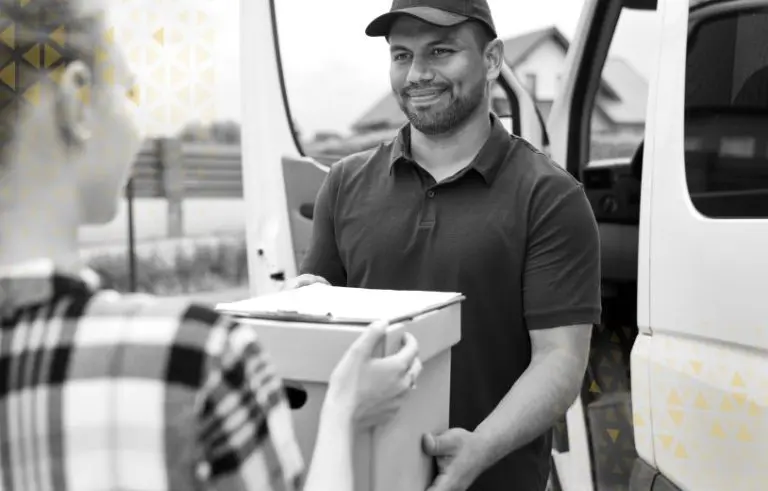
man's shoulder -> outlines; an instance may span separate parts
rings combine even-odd
[[[338,175],[342,180],[344,176],[352,176],[367,172],[373,171],[390,158],[392,146],[395,144],[394,140],[388,140],[377,145],[377,146],[350,154],[339,159],[330,166],[330,172]]]
[[[520,170],[520,174],[532,191],[552,191],[556,194],[567,193],[581,187],[581,183],[562,166],[555,162],[551,157],[522,137],[513,136],[514,148],[512,155],[513,166]]]

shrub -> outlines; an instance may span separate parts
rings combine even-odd
[[[241,287],[248,284],[247,250],[244,240],[240,240],[211,244],[195,244],[186,250],[178,245],[172,253],[164,255],[156,251],[148,254],[136,254],[136,291],[161,295],[179,295]],[[93,256],[88,262],[89,266],[100,275],[104,287],[124,292],[130,291],[130,283],[128,254],[127,250],[117,254],[101,254]]]

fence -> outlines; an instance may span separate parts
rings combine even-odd
[[[184,199],[243,199],[243,193],[241,148],[239,144],[203,143],[183,142],[176,138],[146,140],[134,164],[131,178],[126,189],[127,209],[129,280],[131,290],[136,288],[136,253],[134,200],[138,198],[159,198],[167,201],[167,238],[181,238],[185,237],[183,210]],[[329,165],[343,156],[317,155],[316,159],[320,164]]]
[[[183,223],[183,199],[188,198],[242,198],[242,159],[239,145],[229,145],[206,143],[189,143],[174,139],[154,139],[145,141],[134,165],[131,178],[126,189],[126,198],[128,202],[128,235],[129,287],[132,292],[136,290],[136,253],[134,213],[134,198],[164,198],[167,202],[167,238],[180,238],[184,236]]]
[[[168,204],[167,236],[173,238],[182,237],[184,233],[183,228],[182,203],[185,198],[243,198],[241,153],[239,145],[231,145],[207,143],[188,143],[175,139],[158,139],[146,141],[134,165],[132,177],[126,192],[130,204],[134,198],[164,198]]]

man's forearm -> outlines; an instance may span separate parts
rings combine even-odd
[[[483,443],[484,453],[482,461],[483,471],[505,456],[530,442],[551,428],[565,413],[576,398],[581,387],[586,366],[584,360],[564,350],[557,350],[533,359],[530,365],[491,414],[476,428],[475,433]]]

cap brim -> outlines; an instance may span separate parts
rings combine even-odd
[[[389,12],[382,15],[373,20],[367,27],[365,32],[368,37],[380,37],[388,35],[394,21],[400,16],[405,15],[413,17],[437,26],[447,27],[459,24],[468,20],[469,18],[465,16],[448,12],[438,9],[430,7],[411,7]]]

